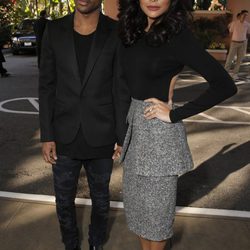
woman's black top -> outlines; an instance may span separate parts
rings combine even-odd
[[[101,147],[93,147],[88,144],[85,139],[81,127],[80,127],[78,132],[76,136],[72,142],[68,144],[57,143],[57,154],[67,156],[73,159],[78,159],[82,160],[100,158],[111,158],[114,151],[114,144]],[[79,74],[82,81],[84,79],[85,71],[88,61],[88,58],[93,39],[95,33],[88,35],[82,35],[74,31],[75,51],[79,69]]]
[[[128,111],[130,97],[141,100],[153,97],[157,98],[163,101],[168,101],[169,88],[172,77],[179,73],[183,68],[186,65],[201,74],[209,82],[209,88],[197,98],[188,102],[182,106],[170,111],[170,120],[174,123],[204,111],[221,102],[227,98],[235,94],[237,90],[233,80],[220,64],[202,48],[200,44],[189,29],[184,29],[172,39],[158,47],[152,47],[147,44],[146,38],[146,34],[133,45],[129,47],[120,46],[118,50],[117,62],[118,72],[117,79],[118,105],[122,111],[120,117],[121,121],[118,122],[119,144],[122,144],[126,131],[126,127],[121,124],[125,123],[127,111]]]

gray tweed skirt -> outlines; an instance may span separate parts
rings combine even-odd
[[[170,238],[173,233],[173,225],[175,213],[176,197],[178,175],[185,173],[193,168],[193,163],[190,151],[187,142],[185,128],[182,122],[174,123],[167,123],[158,119],[148,120],[144,119],[144,110],[149,104],[139,100],[132,99],[131,105],[128,114],[127,120],[129,124],[127,133],[124,141],[122,154],[120,160],[123,166],[124,173],[123,176],[123,198],[126,217],[129,229],[138,235],[146,239],[156,241],[161,241]]]

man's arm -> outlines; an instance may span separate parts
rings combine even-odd
[[[229,31],[231,35],[232,35],[234,28],[234,22],[231,22],[228,26]]]
[[[40,122],[41,138],[41,142],[43,142],[43,150],[42,148],[44,158],[46,162],[50,163],[54,163],[56,159],[56,151],[54,139],[53,122],[56,92],[56,70],[55,59],[49,34],[49,25],[47,25],[44,34],[42,42],[41,59],[40,69],[39,76],[39,114]]]
[[[130,107],[131,99],[130,93],[124,76],[123,71],[121,64],[121,59],[120,46],[122,46],[120,41],[116,51],[116,52],[113,69],[114,70],[113,87],[113,92],[115,108],[116,129],[117,143],[113,157],[113,159],[115,159],[119,157],[125,136],[126,135],[127,127],[126,119],[129,108]]]

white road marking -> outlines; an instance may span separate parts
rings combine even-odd
[[[185,119],[184,122],[200,123],[205,123],[216,124],[216,123],[220,124],[235,125],[250,125],[250,122],[246,122],[234,121],[219,121],[203,120],[199,120],[189,119]]]
[[[39,106],[38,99],[36,98],[28,98],[29,102],[34,106],[37,111],[39,111]]]
[[[250,107],[240,106],[228,106],[218,105],[214,107],[217,108],[224,108],[229,109],[233,108],[240,109],[250,109]]]
[[[241,112],[245,114],[246,114],[250,115],[250,112],[237,108],[232,108],[233,110]]]
[[[22,98],[16,98],[7,100],[0,102],[0,112],[21,114],[38,115],[39,113],[39,107],[38,98],[34,97],[24,97]],[[224,121],[214,117],[215,116],[208,115],[204,113],[201,113],[196,116],[202,116],[208,120],[185,119],[184,121],[186,122],[199,123],[210,123],[214,124],[219,123],[217,124],[246,125],[250,125],[250,122],[240,121]],[[8,104],[8,103],[20,101],[25,101],[25,100],[29,102],[37,111],[26,111],[12,110],[4,107],[4,105]],[[250,107],[234,106],[229,106],[217,105],[219,106],[215,106],[212,108],[217,108],[230,109],[234,110],[238,112],[244,113],[250,116],[250,112],[249,112],[244,109],[250,109]],[[178,107],[182,104],[177,104]]]
[[[217,217],[223,217],[240,218],[249,219],[250,217],[250,212],[244,211],[233,210],[219,209],[204,208],[190,207],[183,207],[177,206],[176,209],[176,214],[178,215],[201,216],[212,217],[210,216]],[[0,191],[0,198],[4,198],[22,201],[26,201],[43,203],[55,205],[55,196],[45,195],[32,194],[18,193],[12,192]],[[91,199],[76,198],[75,202],[77,206],[78,205],[84,205],[90,206],[91,204]],[[123,203],[124,202],[121,202],[111,201],[111,208],[124,208]]]
[[[222,121],[218,119],[208,115],[204,113],[199,113],[198,115],[202,116],[208,119],[208,120],[217,121]]]
[[[240,85],[247,84],[249,82],[243,81],[239,81],[234,83],[236,84],[234,85]]]
[[[37,115],[40,113],[36,111],[35,112],[31,111],[25,111],[13,110],[5,108],[4,107],[5,104],[17,101],[21,101],[25,100],[30,102],[34,108],[35,107],[37,111],[39,109],[38,102],[37,103],[38,98],[34,97],[25,97],[21,98],[16,98],[7,100],[0,102],[0,112],[10,113],[21,114],[26,114]]]

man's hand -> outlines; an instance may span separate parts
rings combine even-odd
[[[121,154],[122,148],[122,147],[117,145],[116,143],[115,146],[114,151],[115,149],[115,151],[112,157],[113,160],[115,160],[119,158]]]
[[[51,141],[53,142],[46,142],[42,143],[42,151],[43,157],[45,161],[46,162],[51,164],[55,164],[57,159],[56,150],[56,146],[55,142]]]

